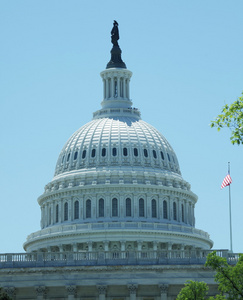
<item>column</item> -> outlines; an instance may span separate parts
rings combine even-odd
[[[126,79],[127,78],[123,77],[123,98],[126,98]]]
[[[153,243],[153,252],[154,250],[153,257],[156,258],[157,258],[157,255],[158,243],[159,242],[155,241]]]
[[[128,291],[129,289],[130,296],[130,300],[136,300],[136,294],[138,286],[135,284],[129,284],[128,286],[127,284]]]
[[[126,242],[125,241],[121,241],[121,258],[125,258],[125,246]]]
[[[172,256],[172,243],[170,242],[168,243],[167,244],[168,258],[171,258]]]
[[[63,245],[62,244],[57,247],[59,247],[60,259],[61,260],[63,260],[64,256],[63,258]]]
[[[120,77],[117,77],[117,97],[120,98],[121,97],[120,86]]]
[[[68,285],[70,286],[66,286],[66,291],[67,289],[68,298],[66,299],[71,300],[76,299],[77,287],[74,285]]]
[[[163,300],[167,300],[168,298],[167,299],[168,294],[168,290],[169,286],[168,284],[160,284],[159,286],[161,294],[161,298],[159,299]]]
[[[185,244],[181,244],[181,258],[185,258]]]
[[[107,98],[106,97],[106,81],[103,77],[103,99]]]
[[[106,298],[106,294],[107,286],[103,285],[98,285],[97,287],[99,296],[99,300],[105,300]]]
[[[104,99],[108,99],[109,95],[109,82],[107,77],[105,77],[106,83],[106,98]]]
[[[142,245],[142,241],[138,241],[137,244],[137,258],[140,258],[141,256]]]
[[[45,286],[39,286],[35,288],[37,297],[36,299],[39,300],[45,299],[46,297],[47,290]]]
[[[111,98],[114,98],[114,77],[112,77],[111,80]]]

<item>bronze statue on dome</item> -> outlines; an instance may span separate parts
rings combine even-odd
[[[113,27],[111,33],[111,41],[114,46],[118,46],[119,34],[118,25],[117,21],[114,20],[113,25]]]

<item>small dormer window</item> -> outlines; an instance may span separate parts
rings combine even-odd
[[[138,155],[138,149],[136,148],[134,148],[134,156],[137,157]]]
[[[86,156],[86,150],[83,150],[82,154],[82,158],[83,160]]]
[[[167,154],[168,160],[171,161],[170,158],[170,156],[168,152]]]
[[[115,148],[112,148],[112,154],[113,156],[117,156],[117,148],[113,147]]]
[[[160,151],[161,157],[163,161],[164,159],[164,155],[162,151]]]
[[[147,149],[144,149],[144,156],[147,157],[148,157],[148,153]]]
[[[155,150],[153,150],[153,156],[156,160],[157,157],[157,154]]]
[[[128,155],[128,151],[126,147],[124,148],[123,149],[123,155],[126,156]]]
[[[78,155],[78,151],[76,151],[74,155],[74,160],[76,160]]]
[[[106,155],[106,148],[102,148],[102,157],[105,157]]]
[[[96,149],[92,149],[91,156],[92,158],[95,157],[96,153]]]

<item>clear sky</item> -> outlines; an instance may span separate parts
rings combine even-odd
[[[63,146],[72,133],[91,119],[93,112],[100,108],[103,92],[102,82],[99,74],[105,67],[110,58],[110,33],[114,18],[119,23],[122,57],[133,76],[131,82],[131,96],[135,107],[140,109],[144,120],[156,127],[168,140],[177,154],[183,178],[191,184],[191,189],[199,198],[196,207],[196,227],[209,233],[216,249],[229,249],[229,224],[228,187],[220,191],[220,185],[227,172],[227,163],[231,161],[232,192],[233,252],[243,252],[243,200],[242,189],[243,167],[242,146],[232,146],[229,140],[230,132],[226,129],[219,133],[208,125],[219,114],[222,106],[236,100],[243,90],[243,1],[205,0],[168,1],[162,0],[141,1],[47,0],[0,0],[0,99],[1,107],[0,130],[0,187],[0,253],[11,252],[23,252],[22,245],[28,234],[40,229],[40,209],[36,199],[44,192],[44,187],[53,177],[56,161]]]

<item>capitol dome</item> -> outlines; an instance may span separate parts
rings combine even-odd
[[[190,184],[182,178],[178,161],[175,153],[170,144],[160,132],[151,125],[141,119],[140,111],[134,107],[130,97],[130,80],[132,75],[121,58],[121,51],[118,45],[114,44],[111,53],[111,59],[106,68],[101,74],[103,82],[103,98],[100,110],[93,113],[93,120],[80,128],[70,137],[62,149],[58,158],[53,179],[46,185],[44,193],[37,199],[41,209],[41,230],[33,233],[28,236],[23,248],[28,252],[47,251],[53,252],[74,251],[84,253],[93,253],[104,251],[157,251],[210,249],[213,244],[207,232],[195,228],[194,208],[198,198],[191,190]]]

